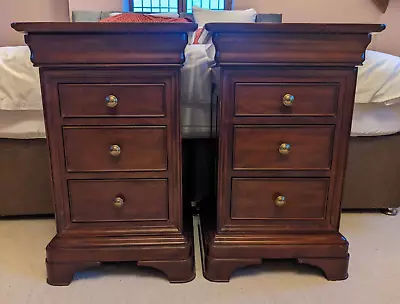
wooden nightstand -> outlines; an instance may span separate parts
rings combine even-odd
[[[348,242],[339,232],[342,187],[352,115],[358,64],[362,64],[365,50],[370,41],[370,33],[383,31],[384,25],[308,24],[207,24],[206,29],[212,33],[216,51],[216,62],[220,68],[218,134],[219,151],[218,160],[218,191],[216,195],[216,206],[205,207],[201,213],[201,220],[205,276],[211,281],[228,281],[233,271],[239,267],[261,263],[262,259],[296,259],[300,262],[320,267],[329,280],[341,280],[347,278],[348,260]]]
[[[51,160],[53,188],[57,225],[57,234],[47,247],[47,261],[48,283],[54,285],[68,285],[76,272],[103,262],[120,261],[138,261],[138,265],[154,267],[165,273],[171,282],[187,282],[195,277],[191,230],[191,214],[188,218],[188,224],[184,225],[181,191],[181,154],[179,86],[180,68],[184,61],[184,52],[187,42],[187,33],[196,29],[196,24],[45,23],[17,23],[12,28],[27,33],[26,41],[31,50],[33,63],[40,68],[41,82],[47,134]]]

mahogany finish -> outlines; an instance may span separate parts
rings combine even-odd
[[[65,150],[66,166],[68,171],[73,172],[84,171],[88,172],[97,171],[167,171],[167,135],[165,126],[139,126],[130,127],[126,126],[112,127],[73,127],[69,126],[63,128],[63,135]],[[120,154],[115,156],[111,155],[110,147],[114,145],[120,147]]]
[[[163,221],[166,223],[168,219],[168,181],[165,179],[156,180],[142,179],[134,179],[130,180],[70,180],[68,183],[68,189],[70,198],[71,218],[72,222],[105,222],[128,221]],[[120,203],[116,207],[114,203]],[[115,201],[119,199],[123,201]]]
[[[354,66],[360,64],[364,61],[364,52],[371,39],[369,33],[382,31],[386,25],[376,24],[318,24],[306,23],[302,24],[290,23],[237,23],[226,25],[222,23],[210,23],[205,26],[214,34],[213,42],[217,50],[216,59],[220,66],[229,65],[258,65],[263,64],[279,66],[288,65],[297,66]],[[215,33],[223,33],[223,35],[215,36]]]
[[[164,95],[165,87],[163,83],[155,84],[147,84],[115,84],[111,85],[105,84],[88,85],[82,84],[60,84],[59,88],[61,112],[64,117],[97,117],[102,116],[111,117],[115,116],[158,117],[165,117],[165,104]],[[107,97],[112,96],[117,97],[116,105],[112,107],[107,106]],[[82,96],[85,96],[85,103],[82,102]]]
[[[252,179],[246,179],[232,178],[231,206],[231,220],[269,220],[273,219],[284,220],[309,219],[323,219],[325,216],[326,203],[328,186],[328,179],[308,179],[300,178],[292,179],[288,178],[278,179],[266,178]],[[280,196],[284,196],[285,200],[284,205],[280,206],[276,204],[276,199]]]
[[[237,83],[235,87],[235,116],[277,116],[286,115],[290,116],[294,115],[303,116],[332,116],[336,115],[337,92],[338,88],[336,84],[326,85],[318,85],[311,83],[272,83],[265,82],[261,83]],[[282,102],[282,98],[289,92],[296,97],[292,106],[285,106]],[[255,78],[251,81],[259,81],[259,79]],[[263,81],[268,81],[268,79],[263,79]]]
[[[228,281],[236,268],[261,263],[262,259],[292,259],[321,268],[328,280],[341,280],[347,278],[348,260],[348,241],[339,233],[342,187],[351,123],[357,72],[357,66],[363,62],[365,49],[370,41],[370,33],[384,30],[384,25],[315,24],[229,24],[206,24],[206,28],[212,35],[216,50],[216,63],[220,67],[218,129],[219,144],[218,161],[218,187],[215,206],[211,204],[201,209],[201,231],[204,260],[203,268],[205,277],[212,281]]]
[[[191,23],[164,23],[160,24],[154,23],[137,23],[133,25],[128,23],[105,23],[81,22],[77,23],[63,22],[40,22],[36,23],[15,23],[11,25],[15,30],[24,32],[28,29],[30,33],[34,34],[26,36],[25,40],[32,52],[32,59],[35,66],[58,65],[81,65],[96,64],[144,64],[153,65],[180,64],[184,62],[184,49],[187,43],[187,33],[196,29],[198,25]],[[46,40],[46,47],[42,44]],[[73,40],[70,39],[73,34]]]
[[[235,125],[233,131],[234,142],[233,145],[233,170],[269,170],[292,169],[296,170],[329,169],[331,165],[331,156],[334,128],[335,127],[327,125],[321,126],[311,126],[293,125],[287,126],[271,125],[257,126],[251,125],[249,126]],[[285,155],[280,153],[279,148],[283,143],[287,143],[291,145],[289,154]]]
[[[195,277],[191,225],[184,222],[181,189],[181,139],[180,134],[179,79],[188,33],[196,29],[196,24],[140,24],[66,23],[19,23],[12,25],[15,30],[26,32],[26,41],[31,50],[33,64],[40,67],[41,84],[47,136],[50,153],[53,195],[56,214],[57,234],[46,248],[48,283],[52,285],[69,285],[75,272],[98,265],[102,262],[125,261],[137,261],[138,265],[155,268],[165,273],[170,282],[187,282]]]

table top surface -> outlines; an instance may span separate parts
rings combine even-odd
[[[197,28],[197,23],[132,23],[90,22],[16,22],[11,24],[11,27],[15,30],[20,32],[35,33],[108,33],[112,34],[125,33],[171,33],[195,31]]]
[[[198,28],[196,23],[121,23],[81,22],[16,22],[11,25],[16,31],[32,33],[128,33],[160,33],[187,32],[194,31]],[[210,23],[205,26],[208,31],[217,32],[231,32],[239,34],[244,32],[265,33],[271,32],[278,33],[331,33],[350,34],[380,32],[384,30],[386,26],[383,24],[362,24],[328,23],[324,24],[314,23]]]

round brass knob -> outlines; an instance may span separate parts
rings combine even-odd
[[[113,205],[117,208],[121,208],[123,206],[124,202],[123,198],[119,197],[116,197],[113,202]]]
[[[283,105],[288,106],[286,107],[291,107],[293,105],[295,97],[293,95],[289,94],[285,94],[283,97]]]
[[[117,97],[113,95],[110,95],[106,97],[106,103],[109,108],[113,108],[117,106],[118,104],[118,99]]]
[[[279,153],[283,155],[285,155],[289,154],[291,149],[291,145],[286,143],[282,143],[279,148]]]
[[[280,207],[284,206],[287,202],[287,200],[285,196],[279,195],[275,200],[275,202],[276,206]]]
[[[121,154],[121,150],[120,146],[116,145],[111,145],[110,148],[110,154],[115,157],[119,156]]]

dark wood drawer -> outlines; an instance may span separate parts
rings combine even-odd
[[[286,170],[291,169],[296,170],[329,169],[331,166],[331,158],[333,142],[334,126],[283,126],[238,126],[234,127],[234,143],[233,168],[236,170],[271,170],[282,169]]]
[[[67,171],[158,171],[167,170],[167,143],[166,126],[112,127],[97,127],[64,127],[63,131]]]
[[[139,117],[162,117],[166,116],[165,99],[165,84],[59,84],[59,93],[61,113],[64,117],[118,116]]]
[[[235,116],[283,116],[287,115],[308,116],[335,116],[338,98],[338,90],[339,86],[335,84],[295,83],[237,83],[235,86]]]
[[[324,218],[327,202],[328,187],[329,179],[284,178],[234,179],[232,181],[231,214],[231,219],[320,219]]]
[[[135,180],[69,180],[68,185],[71,214],[71,221],[76,222],[118,221],[143,221],[168,220],[168,182],[164,179],[153,180],[139,179]]]

